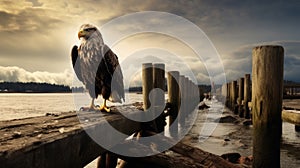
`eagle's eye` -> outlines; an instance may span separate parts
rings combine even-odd
[[[84,31],[89,31],[87,32],[94,31],[96,30],[96,28],[85,28]]]

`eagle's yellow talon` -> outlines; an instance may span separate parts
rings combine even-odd
[[[109,113],[110,112],[110,108],[106,107],[108,106],[101,105],[99,109],[100,111]]]

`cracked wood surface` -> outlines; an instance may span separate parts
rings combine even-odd
[[[106,151],[91,139],[84,130],[96,131],[104,127],[109,124],[119,131],[129,136],[140,129],[140,124],[124,117],[119,111],[123,113],[130,113],[134,114],[139,112],[133,105],[126,105],[124,106],[116,107],[112,108],[112,113],[92,112],[71,112],[59,114],[49,114],[45,116],[11,120],[7,121],[0,121],[0,167],[52,167],[82,167],[87,164]],[[110,136],[103,135],[103,139],[108,138],[113,138]]]

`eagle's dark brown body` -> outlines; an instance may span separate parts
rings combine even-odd
[[[109,100],[115,102],[121,102],[121,100],[125,98],[124,93],[123,77],[121,69],[116,55],[108,46],[103,43],[102,37],[100,33],[95,27],[91,27],[91,25],[83,25],[80,32],[78,36],[85,36],[81,43],[80,47],[74,46],[72,49],[71,55],[73,67],[78,79],[84,84],[86,88],[89,92],[90,96],[94,99],[98,98],[98,95],[102,95],[105,100]]]

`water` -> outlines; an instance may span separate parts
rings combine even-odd
[[[71,111],[75,110],[75,108],[72,94],[58,94],[54,93],[50,94],[40,93],[25,94],[21,93],[11,93],[7,94],[2,92],[0,95],[0,120],[8,120],[13,119],[30,117],[46,115],[44,114],[49,113],[58,113]]]
[[[84,106],[89,106],[91,99],[87,93],[74,93],[76,94],[70,93],[0,93],[0,120],[7,120],[23,118],[38,116],[42,116],[48,113],[60,113],[72,111],[77,110]],[[142,94],[129,93],[125,95],[125,100],[126,98],[125,104],[136,102],[142,100]],[[95,104],[100,104],[103,102],[102,98],[97,99],[99,100],[95,100]],[[116,104],[108,102],[108,105],[122,105],[117,103]]]
[[[252,154],[252,140],[251,136],[252,128],[251,126],[244,126],[227,123],[215,123],[214,120],[220,116],[220,112],[223,108],[222,104],[218,102],[210,103],[212,102],[206,102],[213,107],[211,109],[198,111],[198,115],[194,124],[187,137],[186,142],[191,144],[204,150],[219,155],[231,152],[238,152],[244,156],[248,156]],[[0,96],[0,120],[6,120],[38,116],[42,116],[48,113],[61,113],[77,110],[82,106],[88,106],[91,100],[87,94],[83,93],[78,93],[74,94],[70,93],[59,94],[55,93],[47,94],[35,94],[37,93],[23,94],[16,93],[10,94],[2,94]],[[295,132],[294,125],[283,122],[283,134],[281,150],[281,160],[282,168],[291,168],[300,166],[300,133]],[[125,104],[141,101],[142,99],[142,94],[128,93],[125,96],[126,101]],[[209,130],[203,130],[205,124],[215,127],[210,135]],[[96,167],[96,161],[95,161],[85,167],[91,168]],[[96,105],[102,103],[102,98],[95,101]],[[114,104],[110,103],[107,105],[121,105],[119,104]],[[225,143],[224,139],[231,139]],[[202,138],[207,136],[207,138]]]

